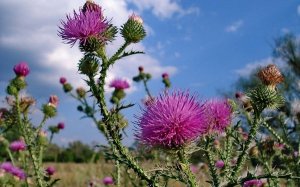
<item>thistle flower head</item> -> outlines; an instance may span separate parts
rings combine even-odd
[[[20,179],[20,180],[24,180],[26,177],[26,176],[25,172],[21,169],[17,167],[13,167],[9,173],[10,173],[14,176]]]
[[[15,65],[13,69],[16,75],[22,77],[26,77],[30,72],[30,70],[28,64],[25,62],[20,62],[19,64]]]
[[[259,71],[257,75],[262,82],[264,84],[268,86],[274,87],[278,84],[282,82],[283,82],[284,78],[280,71],[279,70],[274,64],[271,64],[263,68]]]
[[[203,104],[197,101],[195,96],[191,96],[188,92],[182,92],[178,91],[178,92],[169,93],[167,92],[159,97],[152,101],[152,103],[143,109],[142,114],[138,119],[139,132],[136,135],[137,139],[141,142],[147,145],[152,146],[158,146],[168,148],[177,148],[183,146],[188,143],[194,140],[203,133],[203,127],[206,123],[203,113],[204,109]]]
[[[108,176],[106,177],[104,177],[103,182],[104,185],[110,185],[114,184],[113,178]]]
[[[0,169],[5,171],[6,172],[10,172],[14,166],[13,167],[12,163],[8,162],[4,162],[0,164]]]
[[[122,90],[126,89],[130,87],[128,82],[125,80],[119,79],[115,79],[110,83],[109,87],[111,87],[117,89]]]
[[[263,185],[262,181],[257,179],[252,179],[254,180],[251,180],[244,182],[243,187],[262,187]]]
[[[26,145],[24,141],[22,140],[15,140],[17,141],[13,141],[9,146],[10,150],[15,152],[20,151],[22,151],[26,149]]]
[[[65,21],[61,21],[62,26],[59,27],[59,36],[69,44],[74,45],[78,40],[81,44],[85,45],[88,40],[88,39],[93,38],[97,40],[97,41],[101,43],[105,42],[105,37],[104,39],[103,34],[107,29],[109,25],[107,21],[104,19],[103,14],[101,8],[93,3],[87,3],[89,4],[84,7],[84,9],[80,9],[78,13],[74,11],[73,16],[67,15],[67,20]]]
[[[205,114],[207,119],[207,125],[205,128],[206,133],[210,133],[211,131],[216,132],[223,132],[228,125],[230,125],[231,121],[231,116],[232,110],[230,105],[227,100],[218,100],[214,99],[216,100],[211,100],[206,103],[206,110]]]

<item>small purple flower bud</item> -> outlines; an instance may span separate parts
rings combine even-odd
[[[59,81],[63,86],[67,81],[68,80],[64,77],[61,77]]]
[[[168,73],[163,73],[162,76],[163,79],[168,79],[169,77]]]
[[[244,182],[243,187],[262,187],[263,185],[262,181],[257,179],[252,179],[254,180],[251,180]]]
[[[55,95],[51,95],[49,99],[49,105],[53,106],[55,108],[58,106],[59,100],[57,96]]]
[[[119,79],[115,79],[110,83],[109,87],[110,87],[121,90],[126,89],[130,87],[129,83],[125,80]]]
[[[103,184],[106,185],[110,185],[114,184],[113,178],[108,176],[103,179]]]
[[[30,70],[28,64],[25,62],[20,62],[19,64],[15,65],[13,71],[14,69],[15,74],[18,76],[25,77],[29,74]]]
[[[54,174],[56,170],[55,169],[53,166],[50,166],[45,169],[46,173],[50,176]]]
[[[63,122],[59,122],[61,123],[58,123],[57,128],[61,130],[65,128],[65,124]]]
[[[222,160],[218,160],[215,164],[216,167],[220,169],[222,169],[224,166],[225,165],[223,161]]]
[[[144,70],[143,66],[139,66],[138,68],[139,72],[143,72]]]
[[[129,18],[129,20],[132,20],[140,24],[143,24],[143,20],[140,16],[136,15],[133,13]]]

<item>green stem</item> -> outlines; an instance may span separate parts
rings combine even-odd
[[[6,147],[6,150],[13,165],[15,166],[15,162],[12,154],[9,148],[10,147]]]
[[[189,163],[187,159],[186,158],[185,152],[184,149],[182,149],[177,152],[177,154],[179,159],[182,165],[181,164],[182,171],[187,177],[188,186],[191,187],[195,187],[197,186],[196,182],[195,177],[192,173],[190,169]]]
[[[31,141],[29,129],[28,125],[22,121],[21,116],[20,104],[18,95],[16,95],[15,98],[15,103],[17,112],[17,116],[18,124],[20,127],[22,134],[24,137],[25,142],[27,146],[28,151],[32,161],[36,179],[37,185],[39,187],[44,187],[46,186],[44,181],[43,180],[43,173],[40,166],[39,161],[36,157],[35,150],[34,152],[35,147],[33,147],[33,142]]]
[[[263,124],[269,131],[279,142],[280,143],[285,145],[289,150],[294,151],[292,147],[290,146],[288,142],[287,142],[278,135],[270,125],[266,122],[263,123]]]
[[[123,51],[123,50],[130,44],[126,43],[116,52],[116,54],[108,60],[107,59],[105,53],[98,53],[98,55],[101,55],[102,61],[99,82],[99,86],[96,86],[94,78],[91,76],[89,76],[89,86],[91,87],[91,91],[95,98],[96,98],[100,108],[101,113],[103,117],[103,122],[105,123],[104,128],[104,132],[107,138],[111,145],[113,145],[119,153],[120,155],[123,159],[128,167],[133,169],[141,179],[145,180],[148,184],[150,186],[156,187],[158,186],[155,182],[151,180],[151,177],[146,174],[137,164],[133,159],[128,153],[128,151],[121,143],[119,135],[116,135],[112,128],[113,124],[110,123],[110,113],[107,107],[104,94],[104,88],[105,80],[109,66],[110,65],[114,63],[114,62]]]
[[[205,150],[205,154],[208,161],[208,164],[209,168],[212,178],[212,183],[214,187],[218,187],[220,184],[219,178],[217,174],[217,169],[216,171],[215,163],[213,159],[213,155],[211,153],[211,149],[210,151],[209,146],[211,139],[210,141],[210,137],[207,137],[206,141]]]
[[[143,82],[145,89],[145,90],[150,99],[152,99],[153,98],[147,85],[147,81],[144,79],[143,78]]]
[[[259,127],[259,115],[255,113],[254,122],[253,124],[250,124],[251,126],[250,132],[249,133],[248,138],[243,147],[243,149],[241,153],[238,157],[236,165],[233,170],[231,174],[231,180],[233,181],[237,180],[236,178],[238,173],[242,167],[244,163],[246,158],[247,152],[252,141],[255,137],[258,129]]]
[[[120,168],[120,164],[118,160],[117,159],[115,164],[116,168],[117,178],[116,186],[119,187],[120,187],[120,184],[121,175],[120,171],[121,173]]]

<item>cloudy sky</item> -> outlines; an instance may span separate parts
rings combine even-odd
[[[146,55],[139,55],[122,60],[110,70],[108,81],[116,77],[129,79],[137,73],[137,67],[141,65],[145,67],[145,70],[153,74],[153,79],[150,84],[153,94],[159,93],[163,87],[160,77],[163,72],[168,72],[171,76],[173,87],[177,89],[189,89],[204,98],[214,97],[218,95],[218,90],[229,89],[231,84],[241,75],[245,75],[259,64],[264,64],[272,61],[272,48],[274,39],[288,32],[299,35],[300,23],[300,2],[296,0],[284,1],[280,0],[252,1],[245,1],[235,0],[221,1],[163,0],[96,0],[104,9],[104,14],[114,25],[121,26],[133,12],[143,17],[148,36],[142,43],[130,46],[131,48],[145,51]],[[37,107],[46,102],[50,94],[57,94],[60,98],[59,115],[56,119],[49,121],[48,125],[55,124],[60,121],[65,121],[66,129],[59,135],[55,137],[55,141],[64,144],[77,139],[89,143],[93,141],[105,143],[103,138],[88,119],[80,119],[81,115],[76,110],[77,104],[63,93],[58,82],[59,77],[64,76],[76,87],[84,84],[81,77],[77,72],[77,62],[82,56],[76,46],[72,48],[61,41],[57,34],[58,27],[61,19],[64,19],[66,14],[76,10],[84,4],[85,0],[0,0],[0,7],[0,98],[4,99],[6,83],[13,77],[12,69],[15,64],[21,61],[26,61],[30,65],[31,73],[28,79],[28,94],[32,95],[38,99]],[[139,113],[139,103],[145,94],[142,86],[131,82],[132,86],[126,101],[136,103],[135,107],[125,112],[130,122],[134,121],[134,114]],[[119,36],[116,41],[107,49],[110,55],[122,44],[122,40]],[[128,137],[124,140],[129,146],[133,141],[132,131],[133,127],[132,122],[128,130]],[[37,121],[41,115],[37,109],[34,114]]]

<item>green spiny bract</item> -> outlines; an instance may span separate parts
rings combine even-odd
[[[85,55],[80,61],[78,67],[80,73],[83,74],[87,75],[88,76],[93,76],[97,73],[99,69],[98,60],[94,57],[89,55]]]
[[[46,104],[45,103],[42,107],[42,110],[45,116],[47,116],[49,118],[55,117],[57,113],[57,112],[56,108],[50,105]]]
[[[130,19],[121,27],[121,33],[126,42],[131,43],[136,43],[142,40],[146,35],[145,29],[144,28],[142,24],[134,20]]]
[[[69,93],[68,92],[72,91],[73,88],[71,84],[67,83],[66,82],[63,86],[63,89],[65,93]]]
[[[98,38],[93,37],[89,37],[91,38],[88,38],[86,42],[84,43],[81,42],[79,46],[79,49],[84,53],[89,52],[91,53],[98,50],[100,48],[104,46],[103,43],[100,42]]]
[[[277,109],[283,106],[285,103],[284,97],[275,90],[273,90],[266,86],[262,85],[259,86],[251,90],[247,93],[247,96],[249,96],[251,100],[252,105],[255,111],[259,113],[268,108],[269,109]]]
[[[118,34],[118,29],[115,25],[114,27],[111,23],[111,26],[110,24],[108,28],[103,34],[104,38],[106,38],[106,40],[111,42],[115,39],[117,32]]]

